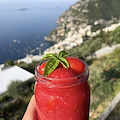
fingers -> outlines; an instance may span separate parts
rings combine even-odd
[[[37,114],[36,107],[36,103],[35,96],[33,95],[28,106],[26,111],[22,120],[37,120]]]

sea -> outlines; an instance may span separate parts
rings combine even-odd
[[[49,35],[50,31],[54,29],[57,25],[57,20],[60,15],[65,11],[73,4],[77,2],[79,0],[0,0],[0,64],[1,64],[10,59],[11,60],[16,60],[22,58],[24,58],[27,54],[31,54],[36,55],[43,51],[54,44],[55,43],[44,41],[44,37]]]

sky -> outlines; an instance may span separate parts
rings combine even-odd
[[[41,2],[46,3],[47,1],[47,3],[51,2],[55,3],[53,2],[58,2],[71,3],[72,4],[76,2],[76,1],[80,1],[78,0],[50,0],[52,1],[48,0],[0,0],[0,4],[6,3],[7,2],[9,4],[14,2],[17,3],[17,2],[21,3],[25,2],[23,3],[27,2],[26,3],[30,2],[28,3],[33,2]]]
[[[47,6],[45,7],[49,6],[49,4],[53,3],[51,7],[55,5],[57,5],[57,7],[62,3],[64,3],[64,5],[68,6],[73,4],[77,2],[78,1],[80,0],[50,0],[52,1],[48,0],[0,0],[0,9],[5,8],[8,6],[10,6],[14,8],[16,8],[18,6],[22,6],[26,8],[29,6],[32,6],[30,7],[35,6],[36,6],[37,3],[37,6]]]

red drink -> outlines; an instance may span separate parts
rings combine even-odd
[[[41,63],[36,66],[35,73],[36,84],[35,87],[35,96],[37,104],[37,110],[38,120],[88,120],[89,118],[89,112],[90,94],[90,90],[88,82],[89,73],[87,64],[85,62],[86,67],[84,73],[83,73],[80,75],[74,77],[68,78],[59,79],[49,78],[41,75],[38,71],[39,66],[44,62],[42,60]]]

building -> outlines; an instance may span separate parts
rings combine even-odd
[[[33,63],[31,62],[33,61],[40,61],[43,56],[44,55],[35,55],[29,54],[31,55],[27,54],[25,58],[19,59],[18,58],[17,63],[23,62],[27,64]]]
[[[1,70],[0,73],[0,94],[6,91],[8,86],[11,82],[12,81],[16,81],[17,80],[21,81],[25,81],[29,79],[34,77],[35,76],[31,73],[15,65],[15,66],[10,67],[5,69],[6,70]]]

